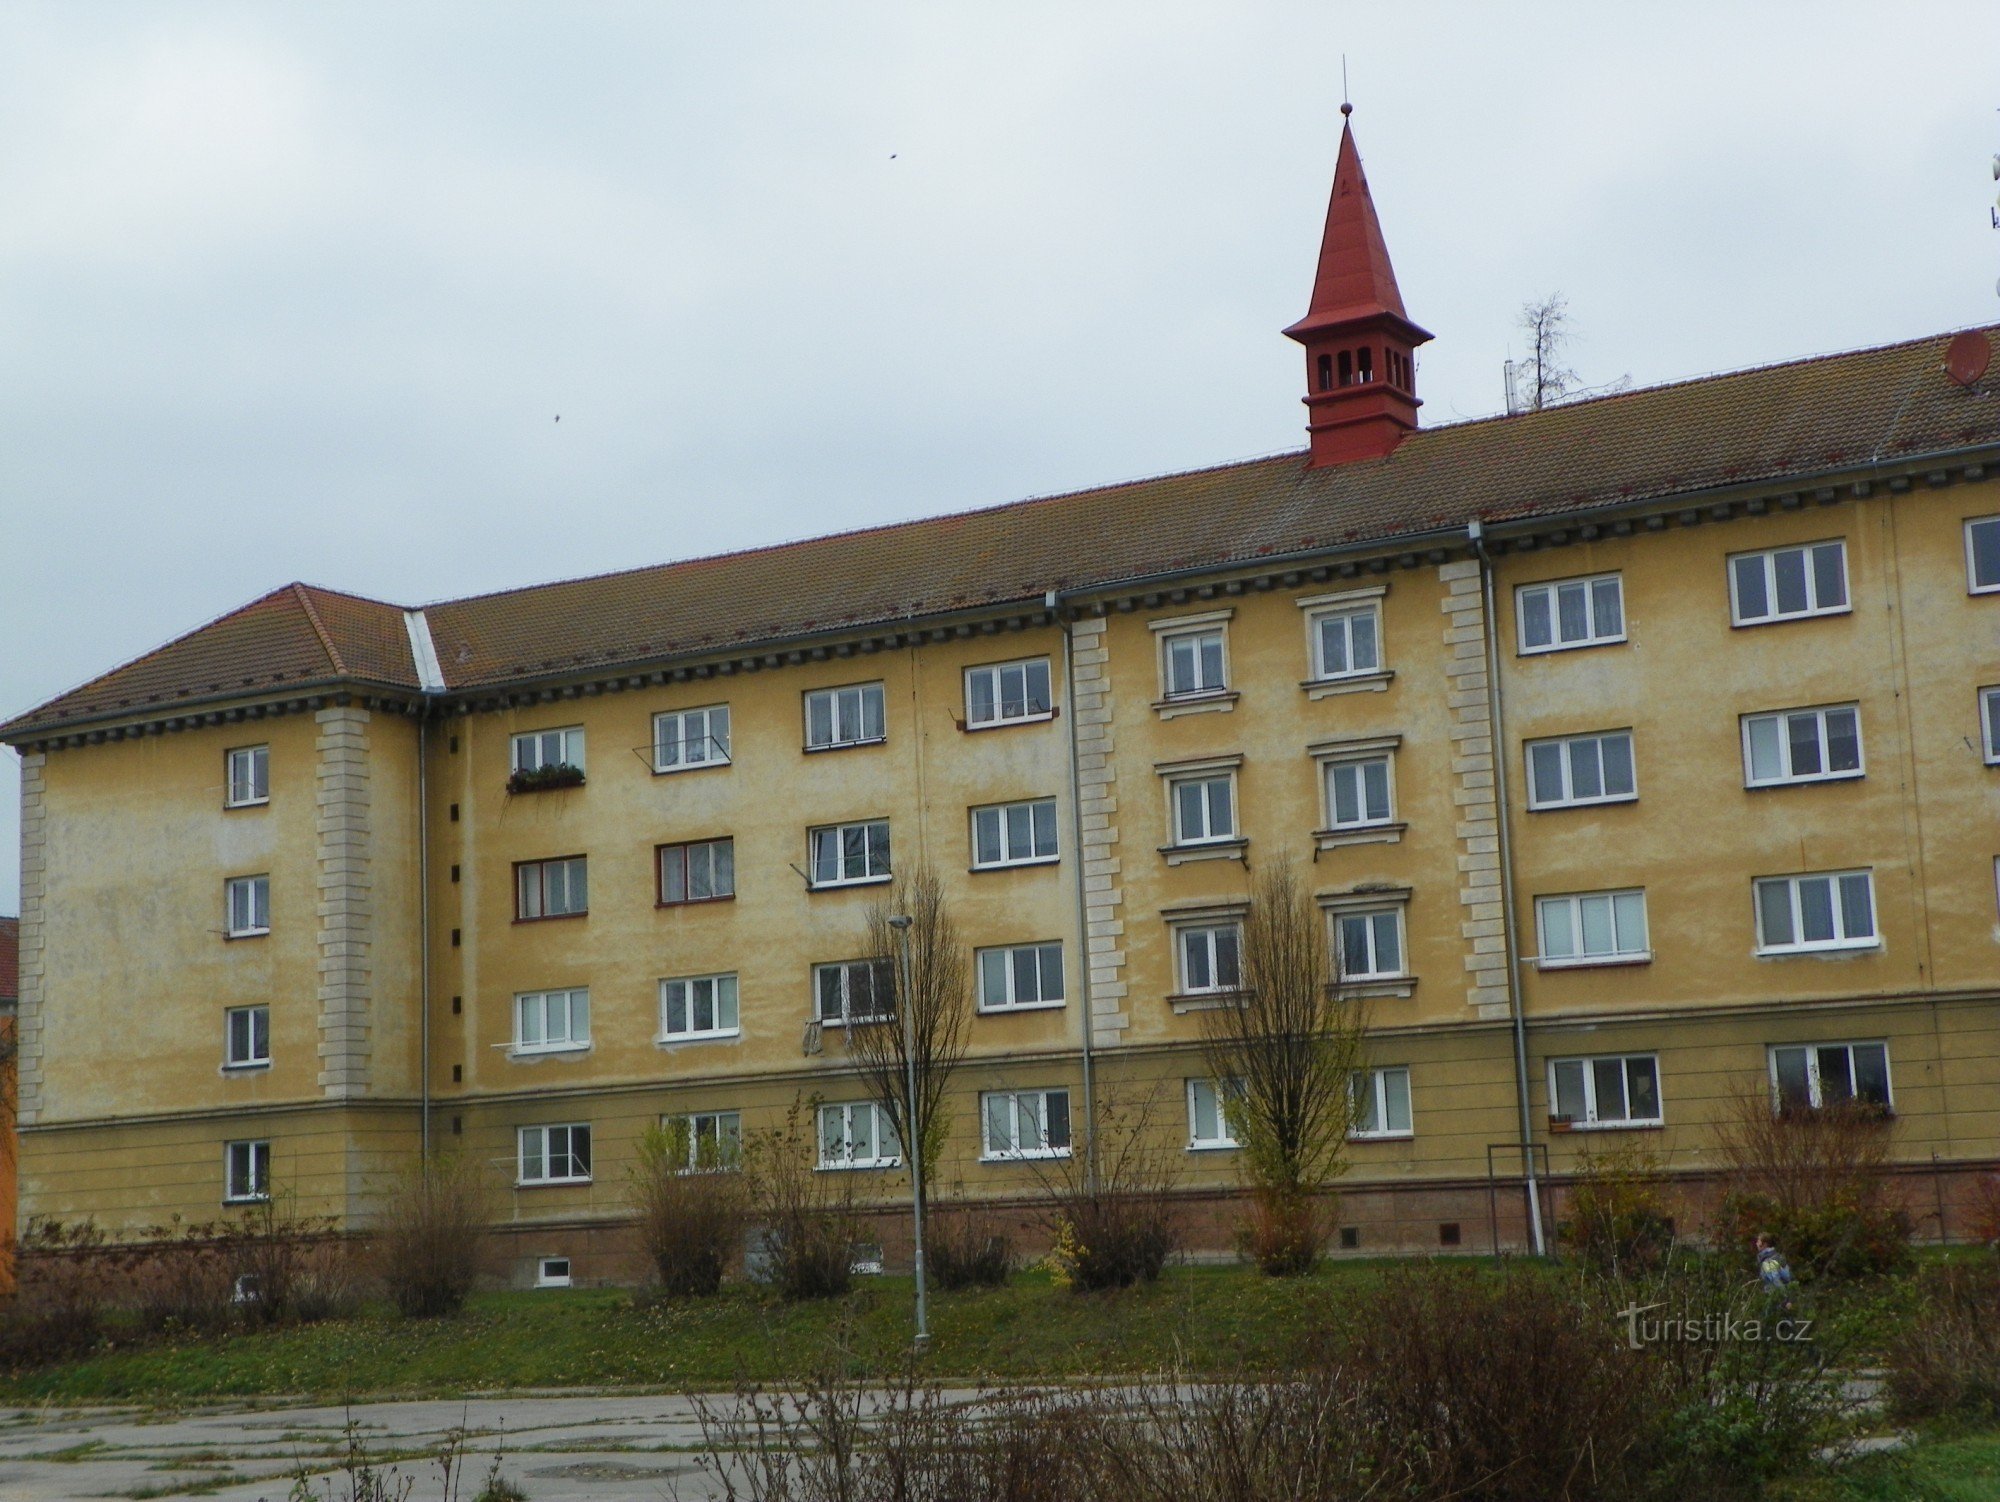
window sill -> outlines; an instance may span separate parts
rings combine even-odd
[[[1166,998],[1176,1015],[1197,1011],[1217,1009],[1229,1005],[1237,993],[1229,990],[1218,990],[1192,993],[1185,992],[1171,993]]]
[[[588,1040],[551,1045],[525,1046],[513,1045],[508,1050],[508,1057],[512,1060],[518,1060],[581,1054],[589,1052],[592,1046]]]
[[[1167,696],[1153,702],[1152,707],[1162,721],[1184,715],[1208,712],[1229,712],[1233,710],[1240,696],[1236,691],[1218,690],[1195,694]]]
[[[1057,718],[1058,710],[1052,709],[1025,715],[1000,718],[981,722],[965,721],[959,727],[967,734],[1010,728],[1025,725],[1048,723]]]
[[[1028,1150],[1003,1153],[982,1153],[978,1161],[983,1164],[1000,1165],[1028,1161],[1044,1161],[1069,1159],[1072,1155],[1071,1148]]]
[[[736,894],[732,892],[712,897],[672,900],[656,900],[656,909],[675,909],[687,907],[700,907],[735,901]]]
[[[1550,1125],[1550,1131],[1554,1133],[1589,1133],[1645,1131],[1664,1131],[1664,1119],[1599,1122],[1573,1122],[1565,1126]]]
[[[270,1059],[236,1062],[227,1062],[221,1067],[224,1075],[236,1075],[256,1073],[270,1070],[272,1066]]]
[[[1310,700],[1317,701],[1333,696],[1361,692],[1384,692],[1395,677],[1394,670],[1363,672],[1303,680],[1300,686]]]
[[[1040,1012],[1060,1010],[1066,1005],[1066,999],[1040,1001],[989,1006],[982,1005],[975,1008],[975,1016],[994,1016],[1028,1012]]]
[[[1529,813],[1556,812],[1630,804],[1638,802],[1638,794],[1633,794],[1610,797],[1527,804]]]
[[[1356,978],[1337,982],[1334,988],[1337,994],[1345,998],[1360,999],[1407,999],[1413,996],[1418,980],[1413,976],[1378,976]]]
[[[802,754],[810,755],[886,744],[887,737],[883,736],[857,740],[831,742],[819,745],[807,744],[802,746]]]
[[[1184,1150],[1190,1153],[1211,1153],[1238,1150],[1241,1144],[1234,1141],[1218,1141],[1214,1142],[1190,1142]]]
[[[728,1030],[678,1034],[663,1034],[654,1039],[655,1046],[663,1049],[692,1044],[741,1041],[741,1027]]]
[[[514,1186],[516,1190],[547,1188],[585,1186],[590,1185],[594,1179],[589,1176],[578,1177],[550,1178],[531,1180],[516,1179]]]
[[[1850,615],[1854,612],[1850,603],[1834,608],[1787,612],[1749,619],[1742,619],[1732,616],[1732,629],[1749,629],[1828,617]]]
[[[1650,964],[1653,958],[1653,953],[1649,950],[1628,954],[1552,959],[1535,957],[1532,962],[1539,971],[1578,970]]]
[[[1348,1133],[1348,1140],[1354,1142],[1408,1141],[1414,1138],[1414,1130],[1405,1131],[1353,1132]]]
[[[1060,856],[1053,856],[975,864],[967,869],[972,873],[979,873],[1059,864]]]
[[[1835,773],[1754,781],[1746,780],[1743,787],[1748,791],[1758,791],[1787,788],[1815,786],[1823,784],[1860,781],[1865,779],[1865,768]]]
[[[895,1159],[867,1160],[843,1163],[828,1163],[822,1162],[816,1165],[815,1172],[848,1172],[893,1170],[903,1166],[899,1157]]]
[[[272,801],[267,797],[237,801],[226,801],[223,806],[226,811],[234,811],[247,809],[267,807]]]
[[[1538,646],[1520,646],[1517,651],[1518,656],[1536,656],[1623,644],[1629,639],[1623,634],[1616,636]]]
[[[226,1195],[221,1202],[225,1205],[252,1205],[269,1203],[271,1196],[267,1193],[257,1193],[246,1195]]]
[[[826,1028],[845,1027],[850,1025],[863,1026],[891,1023],[895,1021],[894,1014],[885,1013],[853,1017],[821,1018],[814,1019],[819,1027]]]
[[[875,886],[893,882],[893,874],[884,874],[878,876],[822,882],[812,882],[808,884],[808,892],[818,892],[840,890],[849,888]]]
[[[1843,943],[1773,949],[1760,948],[1754,951],[1757,958],[1765,959],[1816,958],[1831,959],[1878,953],[1884,948],[1880,939],[1871,939],[1864,942]]]
[[[1158,848],[1170,867],[1197,861],[1223,859],[1247,861],[1247,842],[1245,838],[1192,844],[1176,844]]]
[[[517,916],[513,921],[516,925],[564,921],[582,919],[588,916],[588,909],[572,913],[543,914],[531,917]]]
[[[1370,825],[1316,830],[1313,836],[1317,850],[1322,851],[1374,843],[1400,843],[1408,822],[1384,822]]]
[[[733,765],[732,758],[718,758],[710,761],[677,764],[668,766],[652,765],[652,776],[659,777],[727,768]]]
[[[238,931],[229,931],[224,934],[225,940],[232,942],[247,939],[267,937],[272,931],[268,928],[261,928]]]

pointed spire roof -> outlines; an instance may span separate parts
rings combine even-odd
[[[1344,124],[1310,305],[1306,316],[1284,331],[1294,337],[1330,326],[1386,314],[1409,323],[1348,118]],[[1342,104],[1342,116],[1351,117],[1352,104]]]

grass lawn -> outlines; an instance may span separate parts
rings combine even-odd
[[[1792,1482],[1775,1494],[1783,1502],[2000,1502],[2000,1432],[1948,1437],[1926,1436],[1906,1451],[1866,1458],[1839,1472]]]
[[[865,1278],[843,1299],[790,1306],[751,1286],[730,1287],[714,1299],[637,1308],[624,1290],[554,1290],[476,1294],[463,1317],[406,1321],[383,1306],[354,1319],[275,1331],[147,1342],[0,1382],[0,1400],[124,1400],[167,1404],[223,1396],[459,1395],[477,1390],[607,1386],[724,1389],[743,1379],[782,1379],[831,1361],[860,1377],[897,1367],[914,1328],[909,1278]],[[929,1372],[948,1377],[1034,1378],[1163,1371],[1176,1366],[1213,1372],[1264,1368],[1282,1363],[1314,1304],[1365,1288],[1394,1262],[1343,1262],[1305,1280],[1274,1280],[1243,1267],[1171,1267],[1158,1283],[1108,1295],[1077,1296],[1037,1272],[1017,1274],[1005,1289],[931,1295]]]

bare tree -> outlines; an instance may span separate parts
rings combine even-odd
[[[879,973],[892,978],[893,1009],[848,1022],[845,1039],[872,1096],[884,1109],[906,1153],[921,1151],[926,1188],[933,1181],[949,1119],[942,1106],[950,1078],[964,1057],[971,1000],[969,966],[938,873],[926,862],[904,866],[885,900],[871,907],[867,918],[869,955]],[[900,938],[890,919],[907,916],[908,975],[906,987]],[[912,1116],[920,1124],[922,1143],[912,1141]]]
[[[1520,365],[1526,382],[1520,394],[1523,410],[1538,411],[1557,404],[1578,391],[1581,377],[1562,363],[1562,350],[1574,340],[1569,328],[1567,298],[1559,290],[1538,301],[1529,301],[1522,306],[1518,323],[1528,342],[1528,354]]]
[[[1325,917],[1289,862],[1279,862],[1260,872],[1242,930],[1239,987],[1224,1004],[1205,1014],[1205,1058],[1223,1096],[1229,1122],[1244,1151],[1243,1166],[1259,1194],[1259,1223],[1253,1227],[1253,1250],[1268,1272],[1299,1271],[1310,1264],[1326,1234],[1312,1201],[1345,1172],[1348,1135],[1356,1113],[1353,1083],[1360,1061],[1365,1018],[1339,985]]]

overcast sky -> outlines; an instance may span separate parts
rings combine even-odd
[[[0,3],[0,716],[18,712],[293,578],[409,604],[1059,491],[1301,446],[1303,359],[1277,331],[1304,311],[1337,143],[1344,52],[1365,162],[1411,316],[1438,336],[1419,356],[1427,424],[1495,412],[1522,302],[1558,289],[1568,296],[1584,378],[1645,383],[2000,321],[1989,159],[2000,145],[2000,5],[1966,4],[1391,5],[1250,3],[496,3]],[[0,914],[17,910],[17,762],[0,754]]]

